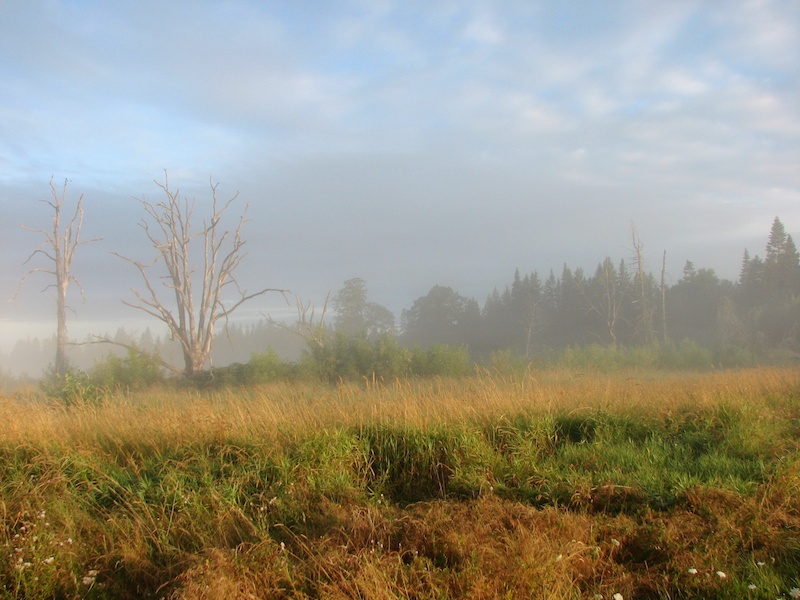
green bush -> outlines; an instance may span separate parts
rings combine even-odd
[[[530,362],[523,357],[516,354],[511,350],[499,350],[491,353],[487,366],[490,371],[502,375],[522,374],[528,369]]]
[[[401,378],[408,376],[411,372],[411,353],[408,349],[401,346],[395,337],[388,335],[384,335],[373,342],[373,352],[372,365],[373,371],[376,377],[386,380]]]
[[[253,353],[248,363],[236,363],[195,374],[191,378],[190,382],[194,387],[209,388],[219,388],[227,386],[241,386],[256,385],[276,381],[290,379],[295,376],[295,368],[293,364],[282,360],[272,348],[265,352]]]
[[[579,369],[595,369],[604,373],[626,368],[707,369],[714,365],[714,357],[713,352],[686,338],[677,345],[670,341],[626,348],[615,346],[608,347],[596,344],[580,347],[569,347],[562,352],[555,362],[560,366]]]
[[[299,366],[300,372],[308,376],[330,381],[345,379],[376,378],[386,380],[408,376],[412,370],[412,355],[408,349],[402,347],[393,336],[386,334],[371,340],[364,335],[358,336],[348,336],[340,332],[324,340],[323,344],[314,344],[304,354]]]
[[[425,350],[416,348],[412,351],[411,360],[411,371],[414,376],[463,376],[472,372],[472,363],[470,359],[469,352],[466,347],[454,347],[442,344],[436,344]]]
[[[271,347],[267,352],[253,353],[247,364],[247,375],[248,379],[247,383],[264,383],[284,379],[291,377],[293,368],[291,364],[282,360],[275,351]]]
[[[65,374],[60,375],[51,370],[46,375],[41,384],[41,388],[48,398],[68,407],[83,404],[91,404],[98,405],[103,403],[108,395],[108,389],[102,385],[95,382],[89,374],[79,369],[69,368]]]
[[[145,353],[135,348],[129,348],[125,357],[121,358],[110,353],[105,359],[96,363],[90,373],[90,379],[95,385],[108,388],[115,388],[131,390],[136,390],[145,388],[161,381],[164,376],[160,357],[156,354]]]

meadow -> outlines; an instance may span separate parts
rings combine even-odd
[[[202,390],[162,386],[67,406],[45,401],[32,392],[0,397],[0,598],[340,598],[383,599],[512,598],[595,599],[800,597],[800,368],[757,368],[716,372],[619,371],[611,373],[559,369],[511,374],[483,371],[469,377],[323,384],[281,383]]]

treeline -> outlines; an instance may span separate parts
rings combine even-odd
[[[738,282],[721,280],[711,268],[697,268],[687,261],[679,281],[667,286],[663,271],[657,276],[645,269],[638,240],[632,260],[605,258],[590,272],[564,265],[559,275],[515,272],[512,281],[501,290],[493,290],[481,306],[476,299],[463,296],[450,287],[437,285],[402,312],[399,324],[390,310],[370,300],[365,280],[348,279],[330,302],[331,315],[323,321],[285,326],[267,322],[246,326],[231,325],[215,339],[212,370],[197,376],[197,381],[248,384],[278,378],[316,378],[330,380],[364,377],[386,378],[433,375],[457,375],[473,370],[475,362],[488,367],[525,368],[528,364],[615,367],[630,365],[664,367],[738,366],[790,358],[800,351],[800,254],[779,218],[774,219],[763,258],[745,251]],[[93,381],[107,384],[134,379],[142,364],[133,353],[121,349],[124,345],[163,362],[179,362],[180,349],[175,342],[153,335],[149,330],[136,337],[119,330],[112,339],[120,345],[109,357],[109,346],[87,342],[70,347],[71,365],[93,374]],[[25,365],[42,364],[51,354],[55,340],[22,340],[3,363],[6,369],[25,373]]]
[[[523,275],[517,270],[511,283],[501,291],[495,288],[481,307],[475,299],[464,297],[451,288],[437,285],[402,313],[399,338],[403,346],[427,348],[437,344],[468,348],[472,359],[485,361],[504,351],[523,361],[575,360],[593,346],[593,355],[612,356],[614,361],[659,361],[664,364],[683,364],[689,356],[700,362],[732,366],[789,356],[800,351],[800,254],[778,217],[770,230],[764,258],[744,253],[739,282],[722,281],[711,268],[696,268],[692,262],[686,262],[680,280],[668,286],[663,271],[657,277],[644,269],[639,241],[632,260],[604,258],[591,273],[565,265],[558,277],[552,270],[544,279],[536,271]],[[335,299],[337,314],[334,331],[371,338],[391,330],[384,317],[378,322],[370,316],[384,313],[368,306],[364,281],[351,279]]]

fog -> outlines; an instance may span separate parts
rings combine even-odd
[[[46,275],[33,275],[17,294],[18,282],[30,268],[46,267],[39,256],[24,264],[41,239],[20,227],[49,228],[49,182],[69,180],[68,199],[85,196],[84,238],[104,238],[79,249],[73,268],[86,296],[70,288],[69,332],[77,340],[91,333],[158,330],[159,324],[123,304],[141,284],[136,271],[111,251],[147,261],[155,256],[138,224],[145,215],[135,197],[157,200],[165,169],[173,185],[207,209],[210,179],[225,199],[239,192],[235,211],[249,204],[246,256],[238,276],[244,289],[287,288],[319,306],[348,279],[363,278],[372,299],[399,315],[437,284],[483,303],[492,290],[509,284],[515,270],[559,275],[564,264],[591,272],[604,257],[630,258],[632,224],[641,238],[649,270],[658,272],[666,250],[668,283],[678,283],[686,260],[736,282],[745,248],[762,255],[772,221],[778,215],[795,239],[800,225],[800,53],[800,7],[777,0],[751,3],[565,3],[333,2],[324,8],[306,3],[236,2],[107,3],[30,1],[0,4],[0,208],[2,215],[0,290],[6,300],[0,310],[0,349],[7,353],[19,339],[50,336],[55,330],[54,298]],[[293,318],[282,297],[267,294],[241,309],[236,323],[258,323],[266,314]]]

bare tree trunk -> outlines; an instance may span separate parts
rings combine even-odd
[[[640,311],[639,324],[643,342],[647,343],[651,342],[654,334],[653,327],[653,316],[648,295],[647,284],[647,275],[645,271],[645,264],[643,252],[643,245],[638,235],[636,228],[632,224],[632,239],[634,250],[634,258],[636,262],[636,273],[635,277],[638,283],[639,298],[638,299]]]
[[[666,300],[666,250],[664,250],[662,259],[661,282],[661,314],[662,336],[662,341],[666,343],[668,336],[667,323]]]
[[[80,284],[71,272],[74,255],[79,246],[100,240],[99,238],[83,241],[79,240],[83,219],[82,194],[78,200],[74,213],[66,225],[62,227],[61,217],[66,197],[67,181],[66,179],[60,196],[51,178],[50,184],[52,201],[44,201],[53,209],[52,230],[34,229],[22,226],[26,230],[40,234],[45,238],[24,263],[27,263],[39,253],[52,263],[52,268],[33,268],[23,278],[20,283],[20,287],[31,273],[39,272],[52,275],[56,280],[43,289],[56,288],[57,321],[56,352],[54,368],[56,376],[63,378],[68,369],[68,360],[66,355],[67,337],[67,305],[66,301],[69,283],[74,282],[80,289]]]
[[[66,354],[67,336],[66,313],[66,303],[67,281],[59,281],[58,287],[57,304],[57,336],[55,366],[54,364],[55,372],[60,377],[67,373],[68,366],[68,362]]]

